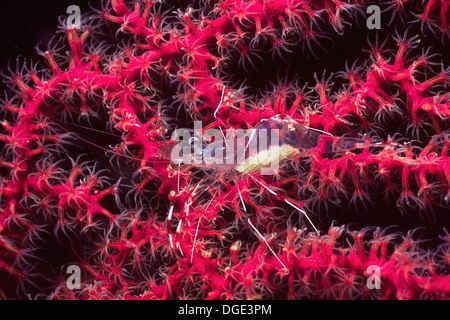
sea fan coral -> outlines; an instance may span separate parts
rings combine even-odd
[[[450,299],[450,245],[448,208],[450,200],[450,119],[448,57],[438,55],[448,51],[448,1],[359,1],[209,0],[182,2],[109,0],[82,15],[79,28],[68,25],[68,16],[61,18],[59,32],[46,48],[37,47],[45,66],[20,62],[2,72],[8,88],[1,102],[0,161],[0,289],[1,298],[106,299]],[[206,154],[219,154],[207,148],[227,133],[255,129],[278,129],[277,166],[270,175],[258,171],[273,159],[273,152],[259,153],[253,166],[238,167],[202,161]],[[188,157],[180,162],[172,156],[182,128],[187,135]],[[368,6],[378,6],[383,24],[378,31],[366,27]],[[79,284],[69,286],[67,271],[71,265],[80,268]]]

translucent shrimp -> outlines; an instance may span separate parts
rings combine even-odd
[[[261,170],[270,165],[275,169],[279,162],[295,157],[314,148],[319,148],[324,153],[337,153],[367,146],[367,142],[363,139],[344,137],[336,137],[324,131],[304,126],[287,115],[279,114],[268,119],[264,119],[252,129],[246,130],[237,130],[229,129],[225,134],[222,128],[207,130],[205,134],[207,138],[198,135],[175,146],[171,151],[171,161],[178,164],[190,164],[195,167],[207,169],[226,176],[231,173],[248,174],[260,170],[266,172],[262,174],[273,174],[276,170]],[[214,136],[214,142],[204,145],[205,141]],[[180,129],[184,135],[187,129]],[[172,137],[178,137],[177,133]]]

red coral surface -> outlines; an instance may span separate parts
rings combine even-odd
[[[138,1],[108,0],[90,14],[83,15],[80,29],[70,28],[62,20],[59,34],[41,54],[47,66],[19,65],[3,74],[10,91],[1,102],[0,217],[0,294],[1,298],[111,299],[450,299],[450,236],[444,227],[449,228],[450,176],[450,137],[449,68],[438,54],[448,52],[448,1],[387,1],[382,4],[368,1],[210,0],[171,4],[148,0]],[[250,129],[275,115],[287,115],[300,124],[334,135],[339,141],[361,141],[356,145],[330,150],[321,144],[300,150],[295,156],[282,161],[275,175],[261,175],[259,171],[243,172],[218,165],[177,164],[171,160],[172,134],[176,128],[194,129],[194,121],[201,121],[204,133],[209,129]],[[379,31],[366,28],[366,8],[373,3],[381,6],[384,26]],[[81,288],[68,288],[66,269],[72,264],[81,267]],[[380,273],[380,287],[370,286],[373,267]]]

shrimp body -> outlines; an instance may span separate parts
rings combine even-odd
[[[205,164],[198,164],[197,167],[203,167],[214,172],[225,174],[232,171],[242,174],[249,174],[260,170],[263,175],[271,174],[275,173],[279,163],[293,158],[309,151],[314,148],[318,148],[327,153],[335,153],[349,151],[367,145],[366,141],[358,138],[344,137],[336,137],[329,133],[316,129],[305,126],[287,115],[279,114],[268,119],[264,119],[256,126],[245,134],[237,137],[232,135],[227,134],[225,141],[215,142],[216,150],[216,155],[219,150],[222,157],[220,163]],[[265,170],[268,167],[273,170]]]

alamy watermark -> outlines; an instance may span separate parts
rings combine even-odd
[[[173,163],[180,164],[190,164],[200,166],[205,166],[226,165],[233,166],[245,164],[252,165],[252,168],[260,169],[262,175],[268,174],[273,174],[273,170],[278,168],[280,157],[279,153],[280,147],[279,134],[279,130],[275,129],[227,129],[225,133],[219,129],[210,129],[203,132],[201,121],[195,121],[194,124],[193,136],[190,129],[176,129],[172,135],[172,141],[178,142],[171,151],[171,159]]]
[[[375,5],[371,5],[366,9],[366,13],[370,15],[367,19],[366,24],[367,28],[371,30],[374,29],[381,29],[381,10],[379,6]]]
[[[72,290],[81,288],[81,270],[79,266],[75,265],[69,265],[65,273],[71,275],[67,278],[66,283],[66,285],[68,289]]]
[[[369,275],[366,282],[366,285],[368,289],[381,289],[381,269],[379,266],[375,265],[371,265],[367,268],[366,273],[366,275]]]
[[[66,24],[68,29],[80,29],[81,27],[81,10],[79,6],[77,5],[71,5],[67,7],[66,14],[70,14],[67,19],[67,23]]]

